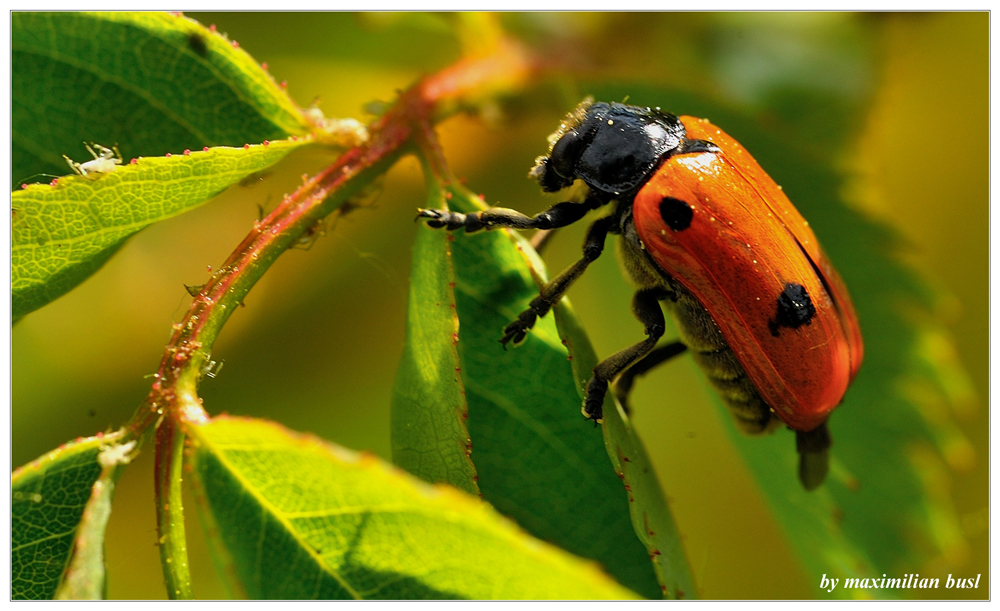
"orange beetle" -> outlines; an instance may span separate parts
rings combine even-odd
[[[638,287],[632,310],[645,326],[647,339],[608,357],[595,367],[582,412],[599,421],[608,384],[617,378],[616,391],[624,403],[634,377],[688,348],[746,433],[768,432],[782,421],[797,432],[801,481],[810,490],[826,478],[830,440],[825,423],[830,412],[840,403],[864,356],[859,324],[846,287],[826,257],[808,225],[783,192],[739,143],[703,119],[673,116],[655,109],[586,101],[571,113],[550,139],[550,154],[539,158],[531,174],[546,191],[558,191],[580,180],[590,189],[584,202],[563,202],[532,218],[502,207],[470,214],[421,209],[431,226],[470,231],[500,227],[550,229],[574,223],[591,210],[615,201],[611,214],[596,221],[588,231],[583,258],[543,287],[528,309],[506,328],[501,343],[522,341],[538,316],[544,315],[588,265],[601,254],[607,233],[622,235],[619,245],[624,265]],[[661,301],[678,322],[681,341],[656,347],[665,329]]]

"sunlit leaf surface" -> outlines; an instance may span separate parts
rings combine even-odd
[[[202,510],[209,511],[250,598],[292,599],[345,598],[365,599],[630,598],[635,595],[616,584],[596,567],[533,539],[479,500],[444,486],[432,487],[371,456],[358,455],[309,436],[295,434],[275,424],[251,419],[217,418],[210,423],[192,427],[196,446],[191,458],[194,474],[206,502]]]
[[[418,233],[414,244],[407,319],[407,340],[393,391],[392,406],[392,432],[393,462],[428,482],[444,482],[473,494],[479,494],[475,467],[470,457],[471,441],[466,424],[468,413],[458,351],[459,321],[455,307],[454,272],[449,252],[449,234],[423,227]],[[431,205],[444,199],[435,187]]]
[[[278,84],[238,45],[190,19],[164,13],[42,13],[20,12],[12,13],[12,129],[13,151],[12,182],[13,188],[41,173],[60,175],[69,173],[62,154],[80,161],[86,154],[81,142],[97,142],[109,147],[117,142],[125,157],[154,156],[215,146],[239,146],[306,133],[305,119]]]
[[[166,157],[144,158],[133,164],[128,162],[111,173],[61,178],[56,185],[31,185],[12,194],[12,301],[15,320],[57,298],[84,280],[95,271],[131,236],[152,223],[175,216],[201,204],[252,173],[263,171],[309,139],[281,141],[241,148],[217,148]]]

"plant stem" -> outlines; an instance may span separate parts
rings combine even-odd
[[[334,163],[308,180],[255,226],[197,294],[182,321],[177,324],[165,350],[151,390],[128,424],[132,436],[139,437],[156,424],[156,500],[161,559],[170,598],[192,598],[181,498],[181,474],[185,428],[208,420],[196,390],[203,371],[210,366],[211,348],[221,328],[254,285],[282,253],[302,239],[316,224],[387,171],[399,158],[417,148],[416,141],[433,142],[433,122],[503,92],[522,88],[536,68],[519,46],[502,40],[491,54],[465,60],[422,80],[401,95],[394,105],[369,127],[369,141],[342,154]]]
[[[186,546],[185,527],[181,493],[181,474],[185,435],[174,419],[166,418],[157,429],[155,456],[155,495],[160,555],[169,599],[193,599]]]
[[[464,60],[419,82],[401,95],[394,105],[369,128],[369,141],[346,152],[330,166],[308,180],[256,225],[196,296],[183,320],[174,326],[174,333],[166,348],[150,394],[128,424],[136,433],[153,424],[164,412],[185,422],[198,422],[207,418],[195,393],[200,369],[208,363],[211,347],[221,327],[257,281],[281,254],[300,239],[317,223],[388,170],[401,156],[412,151],[414,135],[430,128],[432,123],[490,96],[522,87],[532,75],[534,66],[521,48],[506,41],[493,54],[480,58]],[[194,380],[190,393],[178,394],[181,379]]]

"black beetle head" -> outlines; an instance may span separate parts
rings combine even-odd
[[[551,149],[548,156],[539,158],[530,176],[536,179],[544,190],[550,192],[557,191],[570,185],[577,179],[584,181],[589,187],[612,198],[635,190],[645,182],[662,160],[681,145],[685,137],[684,127],[676,117],[658,110],[615,103],[593,103],[588,99],[573,111],[550,138]]]

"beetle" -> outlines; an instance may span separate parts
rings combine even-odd
[[[504,329],[503,345],[522,342],[537,318],[546,314],[591,262],[600,257],[608,233],[622,236],[617,245],[625,268],[638,288],[631,308],[645,329],[646,339],[599,362],[588,384],[582,411],[587,418],[600,422],[604,398],[611,382],[624,405],[635,377],[687,350],[708,377],[744,433],[770,433],[783,423],[796,432],[800,480],[808,491],[819,486],[827,474],[830,439],[826,421],[859,370],[864,350],[858,319],[844,283],[824,253],[810,227],[781,189],[738,142],[704,119],[618,103],[594,103],[589,98],[569,114],[549,140],[549,154],[538,158],[530,174],[546,192],[556,192],[581,182],[587,187],[583,201],[564,201],[533,217],[502,207],[468,214],[439,210],[419,210],[431,227],[474,231],[493,228],[554,229],[578,221],[589,212],[612,203],[611,213],[594,221],[586,235],[583,258],[543,286],[526,311]],[[677,321],[679,341],[656,347],[666,328],[661,303]]]
[[[123,164],[123,159],[116,144],[111,149],[95,143],[83,143],[94,159],[81,163],[75,162],[66,155],[63,156],[70,168],[77,174],[86,177],[95,174],[107,174],[115,171],[117,166]]]

